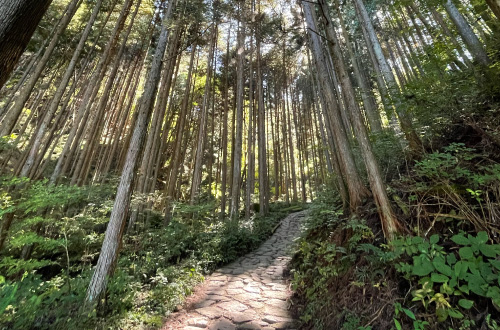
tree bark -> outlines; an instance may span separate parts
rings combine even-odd
[[[190,61],[186,83],[185,94],[183,98],[179,115],[176,125],[176,136],[174,141],[173,158],[171,162],[169,179],[167,180],[166,193],[165,224],[169,224],[172,218],[171,206],[174,198],[174,191],[176,186],[178,171],[181,161],[182,150],[181,150],[184,127],[186,121],[190,97],[191,95],[191,88],[195,55],[197,51],[197,44],[192,45]]]
[[[346,133],[345,128],[343,127],[338,103],[332,92],[333,87],[328,73],[327,64],[325,63],[324,54],[318,35],[309,31],[309,38],[317,67],[319,85],[326,100],[325,106],[329,108],[324,109],[325,113],[332,128],[336,149],[338,153],[339,163],[343,169],[336,175],[343,175],[348,188],[350,210],[356,212],[358,207],[362,204],[363,199],[369,195],[369,193],[363,183],[356,168],[353,156]],[[305,18],[309,30],[317,31],[317,23],[313,14],[314,6],[310,3],[303,2],[302,6],[304,10]]]
[[[0,131],[0,136],[4,136],[10,134],[15,124],[34,88],[51,56],[55,49],[59,39],[72,19],[78,8],[81,3],[81,0],[72,0],[68,5],[65,12],[54,33],[50,42],[45,50],[43,55],[36,65],[33,73],[28,80],[21,92],[16,99],[13,107],[9,109],[1,124]]]
[[[266,133],[265,126],[265,116],[266,112],[264,102],[264,96],[262,76],[261,42],[261,25],[260,21],[256,28],[256,48],[257,64],[256,62],[257,70],[257,108],[258,115],[257,119],[258,131],[258,149],[259,181],[259,202],[260,206],[259,213],[262,215],[266,215],[269,211],[269,188],[267,168],[267,159],[266,155],[267,151]],[[260,0],[257,1],[258,10],[259,15],[261,11],[260,6]]]
[[[341,85],[344,98],[345,109],[350,112],[350,116],[356,137],[359,144],[367,172],[371,190],[377,207],[385,237],[390,240],[400,231],[401,226],[397,220],[387,195],[385,185],[383,182],[378,163],[372,150],[368,135],[366,131],[358,104],[355,98],[354,90],[350,80],[342,54],[338,39],[333,28],[333,24],[324,0],[320,0],[320,5],[327,24],[326,29],[328,38],[332,41],[332,50],[334,66]],[[304,6],[309,6],[313,15],[314,15],[313,5],[310,3]],[[351,179],[347,177],[347,182]]]
[[[239,214],[240,198],[240,193],[242,150],[243,119],[244,105],[244,70],[245,48],[244,42],[245,40],[245,23],[243,15],[244,1],[239,0],[239,12],[240,25],[238,30],[237,43],[237,82],[236,99],[237,103],[236,107],[235,130],[235,139],[233,156],[233,160],[231,194],[231,206],[230,215],[231,219],[237,219]]]
[[[366,31],[368,45],[372,48],[377,62],[379,66],[390,93],[400,93],[394,76],[383,53],[380,43],[375,32],[375,30],[362,0],[354,0],[357,13],[363,29]],[[422,150],[422,144],[420,139],[413,127],[410,116],[403,110],[401,104],[396,104],[395,109],[398,115],[401,126],[409,145],[411,151],[416,154],[420,154]]]
[[[162,27],[148,77],[147,77],[143,94],[140,101],[138,112],[139,113],[127,153],[125,165],[122,172],[113,208],[106,232],[100,255],[88,288],[86,298],[86,304],[91,304],[98,300],[102,293],[106,290],[108,278],[112,275],[118,257],[127,215],[131,199],[134,176],[144,138],[146,134],[153,107],[154,100],[158,87],[163,60],[164,55],[168,40],[170,21],[176,0],[171,0],[168,5],[167,12]]]
[[[205,141],[205,133],[209,103],[212,75],[213,70],[212,65],[215,48],[217,32],[217,25],[215,24],[212,28],[210,42],[210,48],[207,63],[207,70],[204,95],[201,110],[196,151],[194,171],[192,181],[190,202],[192,206],[199,197],[199,191],[202,179],[202,164],[205,147],[204,149]]]
[[[500,19],[500,0],[486,0],[486,2],[490,8],[497,18],[498,19]]]
[[[39,23],[52,1],[53,0],[0,0],[0,89],[3,87],[20,58],[36,29]]]
[[[458,31],[468,48],[473,57],[476,61],[482,65],[487,65],[491,62],[483,46],[474,32],[470,26],[454,4],[451,0],[446,0],[444,6],[451,19],[457,28]]]

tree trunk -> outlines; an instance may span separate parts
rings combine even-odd
[[[231,29],[229,29],[228,34],[226,50],[226,58],[225,73],[224,84],[223,99],[224,97],[223,106],[223,114],[222,151],[222,158],[221,181],[221,197],[220,218],[223,219],[226,213],[227,187],[227,179],[228,175],[227,171],[228,145],[228,122],[229,118],[228,114],[229,110],[229,72],[228,68],[230,59],[229,56],[230,45]]]
[[[474,32],[470,26],[454,4],[451,0],[446,0],[445,4],[445,8],[451,19],[457,28],[459,33],[463,39],[469,50],[475,60],[482,65],[487,65],[491,62],[483,46]]]
[[[371,133],[380,133],[382,130],[380,118],[376,105],[372,100],[372,96],[369,87],[364,78],[364,76],[361,71],[352,46],[350,40],[340,8],[338,0],[335,0],[335,4],[339,19],[343,37],[348,51],[349,57],[351,58],[354,74],[357,82],[361,90],[361,94],[363,102],[363,104],[370,127]]]
[[[174,190],[176,186],[178,171],[181,161],[182,150],[181,149],[185,123],[186,121],[190,97],[191,95],[191,88],[194,65],[194,61],[197,48],[196,40],[194,45],[192,45],[190,61],[186,83],[185,94],[183,98],[178,119],[176,125],[176,136],[174,141],[173,158],[171,162],[169,179],[167,180],[166,193],[165,224],[169,224],[172,218],[171,206],[174,198]]]
[[[0,3],[0,89],[3,87],[20,58],[40,21],[53,0],[2,0]]]
[[[372,150],[371,145],[361,115],[351,82],[342,56],[342,52],[337,38],[324,0],[320,0],[320,4],[327,23],[326,29],[328,37],[332,42],[333,58],[334,65],[338,75],[344,97],[345,109],[350,112],[353,126],[357,140],[360,146],[372,192],[382,224],[383,231],[387,239],[392,239],[400,230],[401,226],[397,220],[387,195],[385,185],[382,179],[378,163]],[[311,12],[314,13],[314,9],[312,4],[306,4],[311,8]],[[347,178],[348,182],[351,179]]]
[[[16,99],[13,107],[9,109],[1,125],[0,132],[0,136],[4,136],[10,134],[20,114],[21,114],[25,104],[32,92],[54,50],[60,37],[63,33],[73,17],[82,1],[80,0],[72,0],[68,5],[64,14],[50,42],[45,50],[43,55],[37,63],[33,73],[19,95]]]
[[[369,193],[363,183],[356,168],[353,156],[346,133],[345,128],[343,127],[338,103],[332,92],[333,87],[329,76],[328,75],[327,63],[325,63],[324,54],[319,38],[315,33],[309,33],[309,39],[311,42],[312,52],[315,58],[321,91],[327,100],[325,105],[329,108],[324,109],[332,129],[335,140],[335,146],[338,152],[339,163],[342,168],[342,173],[337,173],[337,175],[344,175],[344,179],[348,187],[350,210],[356,212],[358,207],[362,204],[363,199],[369,195]],[[308,28],[313,31],[317,31],[317,24],[313,14],[314,8],[314,4],[302,2],[302,6],[304,10],[305,18]]]
[[[486,0],[486,2],[490,8],[497,18],[498,19],[500,19],[500,0]]]
[[[233,157],[233,176],[231,190],[231,208],[230,215],[231,219],[237,219],[239,214],[240,198],[240,181],[241,177],[242,145],[243,124],[244,102],[244,70],[245,48],[244,42],[245,40],[245,24],[243,11],[244,9],[244,1],[239,1],[239,12],[240,26],[238,30],[237,43],[237,82],[236,99],[237,103],[236,107],[235,130],[235,139]]]
[[[257,118],[258,132],[258,150],[259,180],[259,202],[260,206],[259,213],[262,215],[266,215],[269,211],[269,188],[267,168],[267,159],[266,155],[267,151],[266,133],[265,126],[265,110],[263,89],[262,74],[261,47],[261,37],[260,32],[261,26],[260,21],[256,28],[257,29],[256,34],[257,78],[257,108],[258,114]],[[260,15],[260,0],[258,0],[258,12]]]
[[[212,75],[213,70],[212,65],[215,49],[217,30],[217,25],[215,24],[212,28],[211,34],[210,49],[208,54],[206,79],[202,107],[201,106],[200,123],[198,133],[194,170],[192,182],[190,202],[192,206],[199,197],[199,192],[202,176],[202,164],[205,147],[204,149],[205,141],[205,132],[210,95]]]
[[[354,0],[357,13],[363,29],[365,30],[368,37],[366,41],[373,50],[375,56],[390,93],[400,93],[394,76],[383,53],[380,43],[377,37],[372,23],[362,0]],[[402,129],[409,144],[410,149],[413,153],[417,154],[421,153],[422,148],[422,144],[419,137],[414,130],[410,116],[403,110],[401,105],[397,104],[395,106]]]
[[[154,56],[145,85],[143,94],[140,101],[138,112],[139,113],[128,149],[126,159],[125,165],[122,172],[113,208],[106,232],[101,251],[95,270],[93,274],[87,291],[86,300],[86,304],[93,304],[105,292],[107,285],[107,281],[112,274],[118,257],[127,215],[131,199],[134,175],[136,167],[144,138],[146,134],[154,103],[154,99],[157,91],[163,62],[163,58],[168,41],[169,29],[168,31],[169,23],[176,0],[170,0],[158,41]]]
[[[253,83],[254,79],[253,62],[253,35],[250,41],[251,45],[250,47],[249,70],[249,104],[248,119],[247,142],[247,177],[246,184],[245,207],[245,218],[249,220],[251,213],[251,209],[253,198],[252,199],[255,189],[255,158],[254,135],[255,131],[254,112],[255,112],[254,105],[254,88]]]

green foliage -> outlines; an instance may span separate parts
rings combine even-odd
[[[472,293],[480,297],[490,298],[494,305],[500,306],[500,263],[497,259],[500,254],[500,245],[494,244],[488,244],[489,239],[487,233],[483,231],[478,233],[477,236],[460,234],[452,236],[450,240],[459,246],[458,254],[454,252],[448,252],[439,244],[440,237],[436,234],[431,236],[428,241],[420,237],[410,237],[393,241],[392,245],[396,253],[400,253],[405,256],[411,257],[411,261],[400,261],[395,268],[404,275],[407,280],[418,283],[419,289],[412,291],[413,301],[419,301],[427,310],[432,304],[439,321],[444,321],[449,317],[461,319],[465,316],[460,309],[468,311],[474,304]]]
[[[332,302],[330,288],[332,283],[343,277],[353,266],[359,258],[357,247],[364,242],[373,238],[373,233],[364,220],[353,218],[347,220],[342,217],[342,212],[338,206],[331,206],[340,204],[337,199],[336,194],[331,194],[330,189],[326,189],[318,197],[310,208],[310,213],[306,223],[306,229],[302,237],[296,244],[296,252],[293,263],[293,278],[292,283],[293,289],[305,300],[305,305],[301,313],[301,320],[315,329],[330,329],[332,325],[326,323],[325,312],[331,313],[331,306]],[[342,329],[372,329],[369,327],[362,327],[360,319],[354,314],[348,313]],[[334,238],[342,232],[348,232],[349,236],[342,242],[333,242]]]
[[[149,209],[148,218],[148,227],[126,236],[114,276],[109,281],[104,308],[83,315],[81,309],[92,272],[92,264],[96,261],[112,207],[114,188],[110,186],[79,187],[62,185],[54,186],[45,181],[32,182],[26,179],[2,178],[0,212],[15,214],[6,247],[0,258],[0,328],[16,329],[135,328],[139,326],[160,327],[164,317],[183,301],[195,285],[201,282],[206,274],[223,264],[233,260],[255,248],[270,235],[278,222],[292,210],[281,212],[280,206],[273,206],[268,217],[256,217],[247,222],[234,222],[218,219],[213,198],[193,206],[177,204],[173,221],[164,227],[161,215]]]
[[[465,143],[451,143],[438,151],[424,155],[421,160],[416,162],[410,177],[404,178],[403,183],[409,188],[408,205],[403,204],[405,208],[416,210],[423,204],[424,212],[439,214],[435,220],[452,223],[462,230],[469,230],[471,223],[476,230],[491,228],[489,223],[494,223],[496,205],[499,201],[498,186],[500,182],[500,166],[489,158],[489,155],[476,149],[466,147]]]
[[[461,70],[448,70],[450,51],[454,46],[448,43],[435,42],[433,48],[426,51],[435,61],[429,62],[425,69],[426,74],[421,76],[417,79],[410,80],[405,86],[398,103],[416,118],[416,125],[424,139],[432,140],[439,136],[452,125],[462,119],[488,115],[490,109],[489,105],[498,97],[498,67],[493,66],[489,68],[465,68]]]

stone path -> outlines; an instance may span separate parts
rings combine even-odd
[[[299,235],[301,221],[305,214],[305,210],[291,215],[284,219],[272,237],[256,250],[244,256],[232,263],[219,269],[206,279],[204,284],[195,289],[194,294],[187,299],[185,309],[171,315],[162,330],[198,330],[202,329],[219,330],[254,329],[272,330],[279,329],[295,329],[297,324],[289,312],[291,303],[289,299],[292,293],[283,277],[283,271],[290,260],[289,253],[289,248],[295,238]]]

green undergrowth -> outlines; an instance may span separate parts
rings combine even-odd
[[[92,328],[151,329],[160,327],[169,313],[182,303],[186,295],[211,272],[221,265],[232,261],[259,246],[261,242],[270,236],[277,223],[291,212],[299,210],[302,206],[288,206],[278,203],[272,205],[270,214],[265,217],[254,216],[249,220],[232,221],[219,219],[213,201],[193,206],[177,204],[174,217],[168,226],[164,225],[163,216],[151,209],[140,215],[134,229],[125,236],[121,253],[114,276],[110,280],[105,300],[99,311],[82,314],[81,309],[92,272],[92,267],[96,263],[113,203],[114,186],[108,185],[80,188],[66,185],[53,186],[44,181],[32,182],[15,178],[3,178],[1,182],[1,216],[11,213],[15,215],[6,245],[0,255],[0,329],[88,329]]]
[[[490,144],[468,147],[464,142],[453,142],[435,151],[427,154],[413,164],[403,176],[391,182],[389,190],[397,216],[406,229],[406,234],[389,243],[384,240],[375,207],[367,204],[358,217],[344,215],[335,190],[326,187],[312,205],[305,233],[297,245],[292,270],[298,310],[305,329],[447,329],[500,329],[500,247],[499,243],[500,223],[500,167]]]

